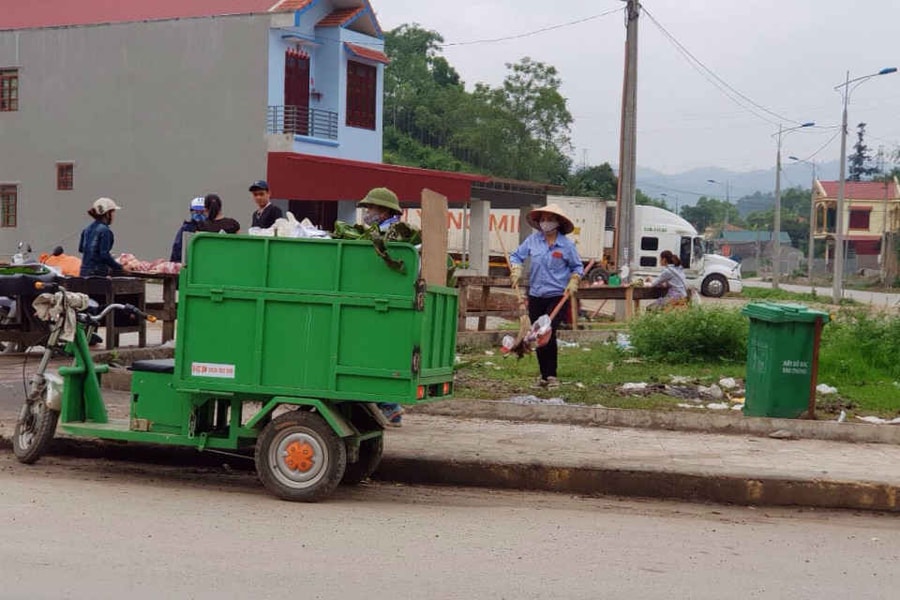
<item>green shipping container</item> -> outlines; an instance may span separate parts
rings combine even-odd
[[[408,404],[451,393],[456,340],[457,290],[421,284],[418,250],[408,244],[388,244],[389,255],[404,264],[402,271],[391,269],[375,252],[371,242],[213,235],[195,235],[189,245],[187,265],[180,278],[175,386],[181,392],[218,392],[265,397],[282,396]]]
[[[743,411],[745,415],[786,418],[797,418],[808,409],[815,386],[815,382],[818,337],[815,331],[830,320],[828,314],[820,311],[811,310],[803,305],[764,303],[748,304],[741,312],[750,318],[747,364],[745,405]]]

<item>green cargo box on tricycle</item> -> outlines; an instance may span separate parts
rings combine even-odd
[[[109,420],[102,397],[99,379],[109,367],[92,363],[86,340],[103,318],[79,311],[77,331],[66,349],[74,355],[73,366],[60,368],[59,376],[46,372],[50,354],[62,333],[62,318],[55,325],[14,434],[14,448],[20,460],[33,463],[43,453],[58,426],[71,436],[195,447],[199,450],[253,451],[258,476],[268,490],[286,500],[313,501],[328,495],[342,481],[355,484],[372,474],[381,458],[385,422],[375,403],[386,402],[409,405],[452,395],[456,337],[457,291],[424,283],[420,276],[420,258],[415,246],[389,243],[390,262],[377,255],[370,242],[211,235],[196,235],[190,241],[187,264],[180,276],[175,359],[134,362],[129,420]],[[103,310],[121,310],[147,317],[133,306],[112,305]]]

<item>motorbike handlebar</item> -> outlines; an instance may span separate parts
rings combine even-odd
[[[86,315],[91,321],[99,324],[103,318],[113,310],[122,310],[130,313],[151,323],[155,323],[158,319],[153,315],[149,314],[130,304],[109,304],[100,313],[94,316]],[[53,293],[57,291],[67,291],[59,283],[53,282],[35,282],[34,286],[36,290],[48,293]]]

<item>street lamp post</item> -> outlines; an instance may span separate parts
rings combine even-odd
[[[840,302],[842,296],[844,261],[844,212],[846,173],[846,143],[848,131],[848,107],[850,95],[854,89],[866,81],[874,77],[893,73],[897,71],[897,67],[889,67],[872,74],[852,79],[847,70],[845,82],[834,87],[834,91],[841,91],[843,104],[841,132],[841,138],[839,188],[836,211],[836,229],[834,255],[833,302],[836,304]],[[851,84],[855,84],[851,89]]]
[[[711,184],[722,185],[725,189],[725,200],[727,205],[726,209],[724,226],[727,227],[728,221],[728,209],[731,204],[730,199],[730,181],[726,180],[724,183],[713,179],[708,179],[707,182]]]
[[[813,285],[814,238],[815,232],[814,226],[815,222],[815,195],[816,173],[816,165],[814,161],[808,161],[800,159],[795,156],[788,156],[790,160],[811,165],[812,169],[812,175],[809,222],[808,261],[808,267],[807,272],[809,284],[813,287],[813,292],[815,292],[815,288]]]
[[[781,149],[783,137],[792,132],[803,128],[815,126],[815,122],[807,122],[795,127],[785,129],[780,125],[777,133],[771,137],[777,137],[776,169],[775,192],[775,199],[773,233],[773,264],[772,285],[774,289],[778,289],[779,285],[780,274],[781,242],[780,244],[781,222]]]

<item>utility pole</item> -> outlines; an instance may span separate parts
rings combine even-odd
[[[810,286],[813,286],[813,272],[814,250],[815,233],[814,228],[816,218],[815,213],[816,183],[816,167],[815,162],[812,163],[811,205],[810,209],[809,228],[808,259],[808,281]]]
[[[630,277],[631,251],[634,239],[634,209],[636,198],[636,123],[637,89],[638,37],[638,20],[641,6],[639,0],[626,0],[626,22],[627,26],[624,76],[617,205],[616,259],[623,282],[628,281]]]
[[[779,124],[776,164],[775,197],[774,216],[774,224],[772,237],[773,241],[772,251],[773,256],[772,288],[779,289],[781,246],[780,242],[781,226],[781,144],[783,129]]]

